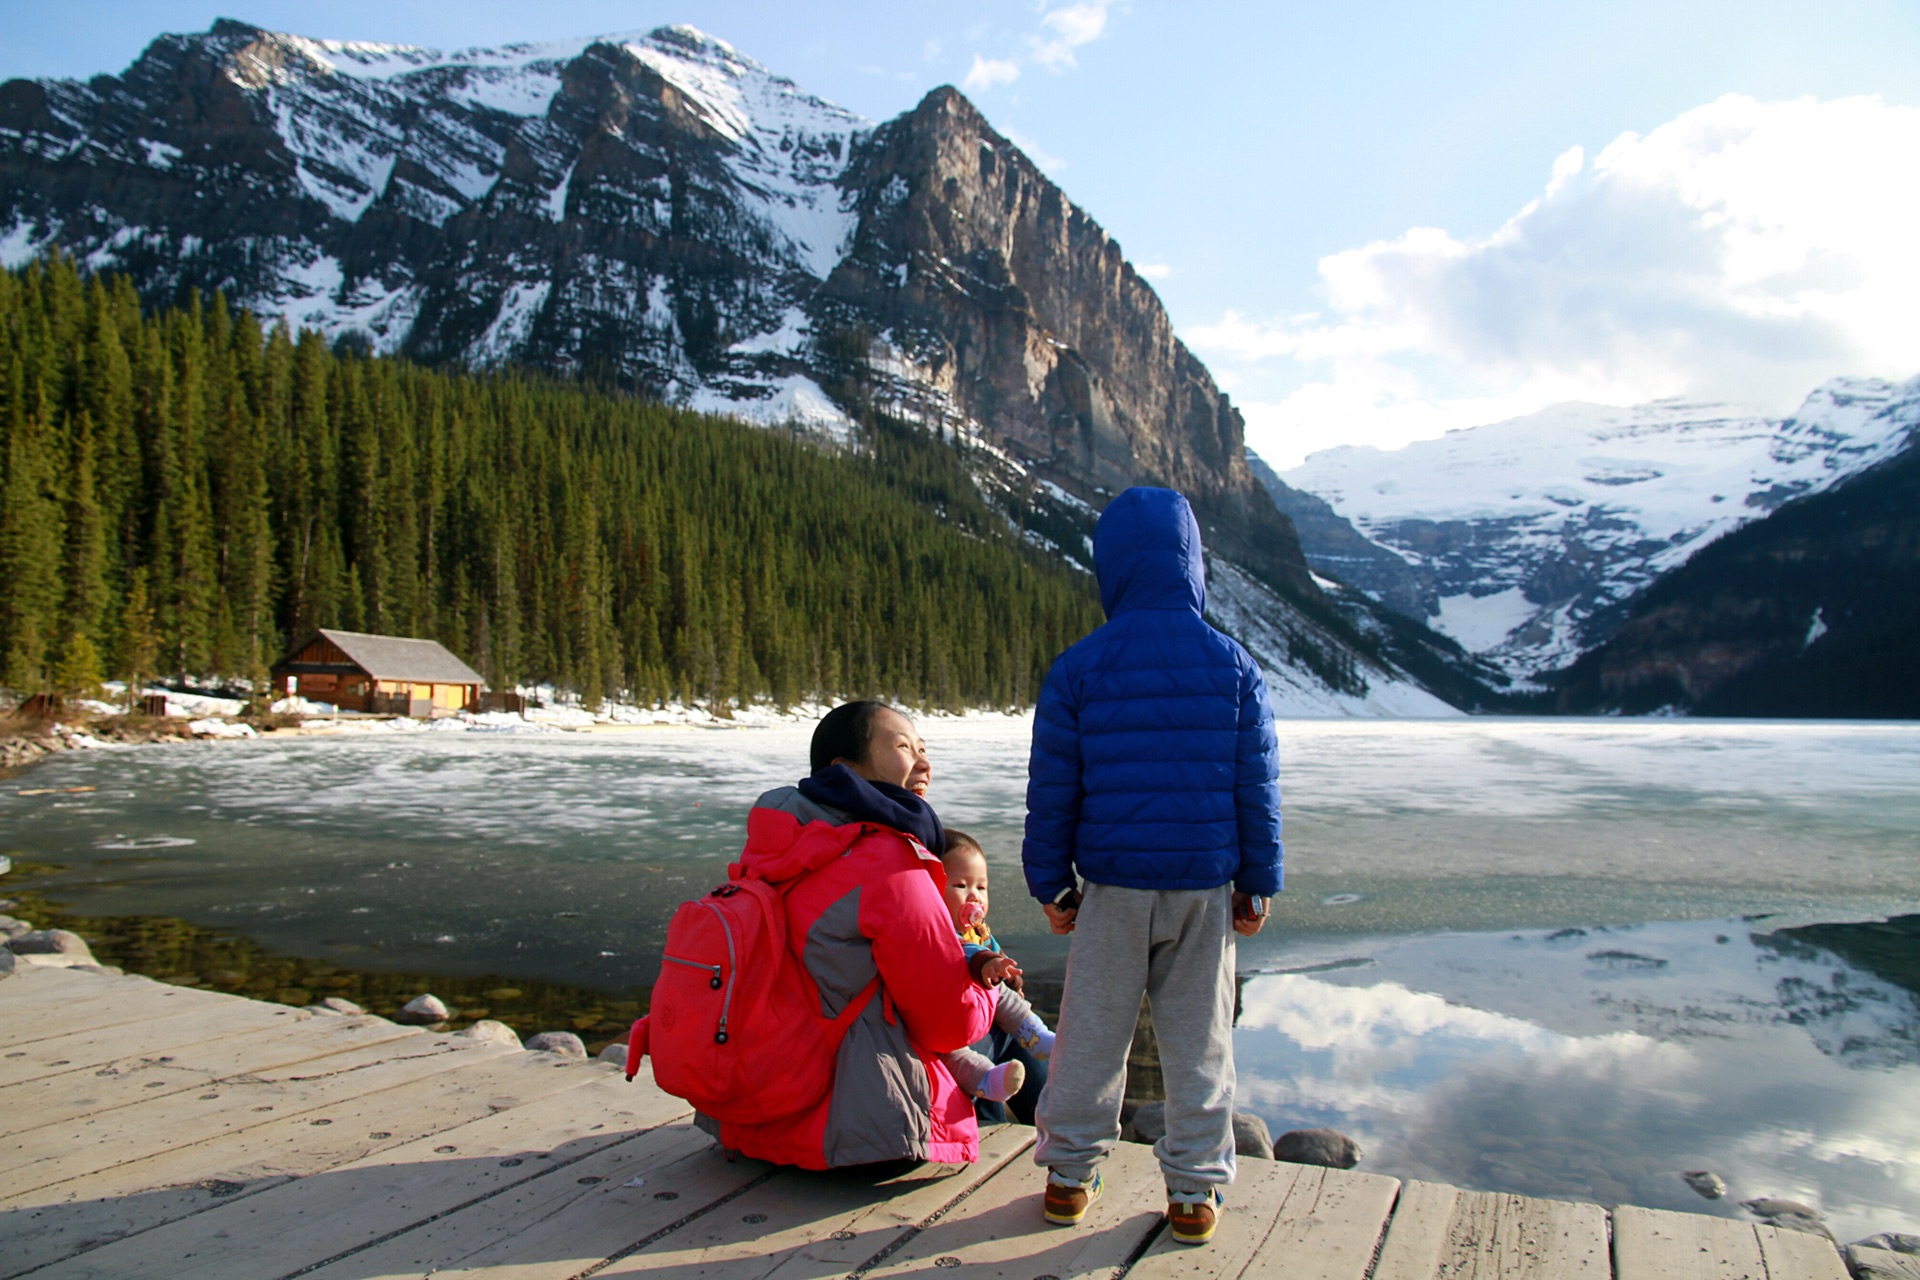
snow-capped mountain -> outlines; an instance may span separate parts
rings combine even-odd
[[[1709,543],[1795,497],[1819,492],[1899,451],[1920,419],[1920,377],[1904,383],[1842,378],[1822,386],[1786,419],[1773,419],[1717,405],[1664,401],[1625,409],[1569,403],[1509,421],[1463,430],[1392,451],[1350,446],[1317,453],[1270,485],[1281,508],[1294,514],[1310,564],[1420,618],[1520,679],[1566,665],[1611,634],[1631,597]],[[1374,544],[1370,549],[1350,536],[1353,529]]]
[[[935,89],[907,114],[875,125],[807,93],[722,41],[692,29],[454,52],[309,39],[222,20],[206,33],[158,37],[122,75],[0,84],[0,264],[15,266],[56,247],[96,270],[124,271],[154,306],[208,292],[349,346],[441,364],[531,366],[845,441],[874,414],[938,434],[964,451],[982,484],[1029,535],[1073,558],[1090,508],[1132,482],[1174,485],[1192,500],[1212,552],[1256,583],[1288,652],[1315,655],[1302,669],[1348,711],[1407,675],[1378,640],[1321,595],[1289,524],[1247,467],[1242,417],[1177,337],[1157,297],[1108,235],[952,88]]]

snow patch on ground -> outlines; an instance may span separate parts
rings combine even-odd
[[[796,374],[766,384],[772,392],[764,398],[730,397],[723,389],[703,388],[692,393],[686,400],[686,406],[699,412],[730,416],[762,426],[798,425],[827,436],[840,443],[851,442],[857,430],[856,424],[810,378]]]
[[[473,362],[483,365],[508,359],[528,337],[551,290],[551,281],[515,283],[503,296],[494,320],[469,349],[468,356]]]
[[[0,235],[0,268],[14,270],[24,266],[38,256],[41,249],[55,238],[57,230],[41,235],[35,235],[40,229],[36,223],[22,219]]]
[[[1513,630],[1539,615],[1540,607],[1526,598],[1521,588],[1515,587],[1479,597],[1469,593],[1439,598],[1440,612],[1432,622],[1432,626],[1453,638],[1470,651],[1481,652],[1493,649],[1505,641]]]
[[[1307,668],[1294,666],[1288,658],[1288,628],[1314,635],[1318,628],[1260,583],[1228,561],[1212,556],[1208,558],[1208,618],[1241,641],[1262,667],[1276,718],[1455,718],[1464,714],[1398,673],[1362,664],[1367,691],[1357,696],[1333,689]]]

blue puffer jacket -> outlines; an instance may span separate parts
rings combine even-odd
[[[1200,530],[1185,498],[1172,490],[1134,487],[1114,499],[1100,517],[1095,534],[1095,558],[1107,623],[1060,655],[1051,668],[1038,703],[1030,763],[1024,863],[1029,890],[1048,903],[1080,877],[1102,884],[1143,889],[1202,889],[1231,882],[1241,892],[1268,895],[1281,890],[1282,856],[1276,738],[1264,678],[1248,652],[1204,622],[1205,582]]]

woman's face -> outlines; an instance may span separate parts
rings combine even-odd
[[[924,796],[930,782],[931,770],[924,745],[909,719],[890,709],[884,709],[873,718],[866,760],[846,762],[855,773],[870,781],[888,782]]]

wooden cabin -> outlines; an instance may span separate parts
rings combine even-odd
[[[275,688],[285,694],[333,704],[343,710],[400,715],[420,719],[478,708],[482,677],[436,641],[322,629],[313,633],[270,669]]]

